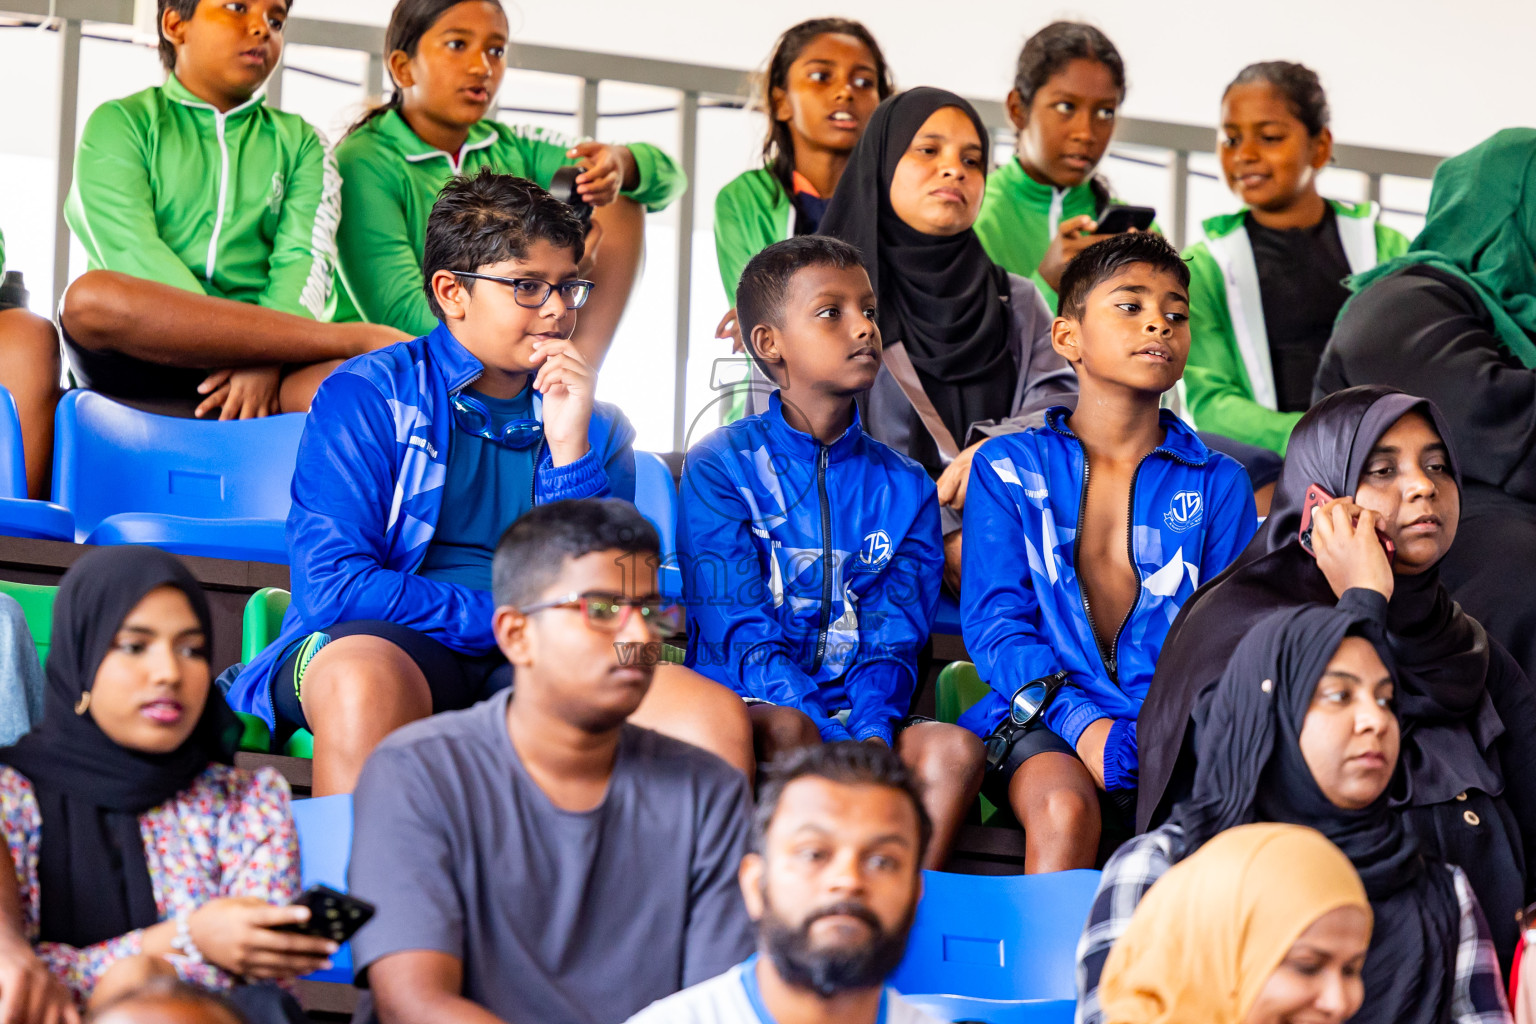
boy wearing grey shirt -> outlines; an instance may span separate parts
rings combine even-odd
[[[657,536],[630,504],[613,500],[579,500],[538,506],[516,522],[499,543],[494,562],[495,635],[514,670],[514,688],[467,710],[434,716],[394,732],[368,760],[355,794],[355,830],[349,880],[353,893],[377,905],[377,915],[353,940],[360,981],[372,987],[358,1017],[398,1024],[618,1023],[656,999],[720,973],[752,951],[752,932],[735,876],[748,834],[749,795],[745,777],[710,753],[624,722],[646,694],[660,634],[675,626],[675,611],[656,594]]]

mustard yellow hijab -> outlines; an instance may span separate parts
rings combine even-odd
[[[1350,861],[1319,832],[1295,825],[1261,823],[1238,827],[1219,834],[1157,881],[1142,899],[1125,934],[1114,945],[1103,972],[1099,994],[1106,1024],[1242,1024],[1262,987],[1302,933],[1325,913],[1350,905],[1372,914],[1365,891]]]

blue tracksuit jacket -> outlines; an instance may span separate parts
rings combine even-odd
[[[1076,545],[1089,469],[1084,447],[1067,426],[1068,409],[1057,407],[1047,413],[1045,426],[989,440],[975,454],[964,509],[961,612],[965,645],[992,691],[964,714],[959,722],[984,737],[1000,724],[1013,694],[1027,682],[1065,670],[1069,678],[1046,711],[1044,722],[1074,747],[1085,728],[1101,718],[1114,720],[1105,752],[1105,778],[1108,789],[1134,788],[1136,775],[1135,723],[1167,631],[1180,608],[1203,580],[1214,577],[1237,557],[1257,529],[1256,511],[1250,482],[1238,462],[1206,448],[1189,427],[1169,411],[1162,412],[1166,441],[1142,460],[1133,477],[1126,544],[1142,588],[1107,655],[1100,652],[1076,569]],[[1117,624],[1099,622],[1106,633]]]
[[[916,654],[927,640],[937,605],[944,563],[935,485],[918,464],[866,435],[857,419],[838,440],[827,446],[785,423],[779,393],[772,394],[767,411],[716,430],[689,451],[682,483],[677,543],[689,616],[687,664],[743,695],[802,710],[816,723],[824,740],[879,738],[890,743],[894,724],[907,713],[916,679]],[[848,709],[846,728],[833,716]]]
[[[227,695],[232,707],[276,724],[271,695],[272,676],[295,640],[348,621],[379,619],[411,627],[462,653],[488,652],[495,644],[491,626],[494,604],[490,593],[415,576],[437,528],[454,425],[451,396],[475,381],[485,368],[441,323],[432,333],[348,360],[325,380],[314,398],[298,450],[286,536],[291,553],[292,600],[277,639],[243,669]],[[582,459],[557,469],[545,447],[532,485],[536,504],[572,498],[634,497],[633,427],[616,407],[597,403],[589,427],[590,450]]]

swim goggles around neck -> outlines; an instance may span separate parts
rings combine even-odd
[[[478,399],[461,391],[452,397],[455,422],[458,429],[466,433],[492,442],[506,449],[521,451],[534,447],[543,440],[542,397],[538,392],[534,392],[532,401],[534,418],[508,421],[498,433],[494,428],[494,420],[488,407]]]

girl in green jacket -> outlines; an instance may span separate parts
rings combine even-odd
[[[763,145],[763,166],[740,174],[718,193],[715,205],[715,234],[718,263],[726,295],[734,303],[737,284],[744,265],[764,247],[795,235],[814,233],[852,151],[877,104],[893,91],[892,78],[878,43],[862,23],[842,18],[820,18],[801,22],[785,32],[776,43],[761,84],[761,103],[768,116],[768,133]]]
[[[725,292],[732,306],[717,327],[716,338],[733,341],[733,352],[744,353],[734,307],[737,284],[747,261],[769,245],[796,235],[814,234],[852,151],[876,106],[893,92],[893,79],[880,46],[862,22],[828,16],[804,21],[785,31],[776,42],[760,81],[758,102],[768,116],[768,131],[762,148],[763,166],[740,174],[716,194],[714,223],[717,260]],[[734,387],[722,409],[722,422],[731,422],[748,413],[747,400],[753,387]],[[748,371],[761,394],[772,387],[750,365]]]
[[[1056,289],[1066,265],[1083,249],[1106,236],[1095,235],[1098,217],[1112,201],[1108,184],[1094,173],[1109,147],[1126,84],[1123,59],[1112,43],[1097,27],[1058,20],[1026,40],[1018,59],[1014,87],[1007,96],[1007,111],[1017,133],[1017,157],[988,175],[984,202],[974,228],[991,258],[1010,272],[1031,279],[1053,312],[1057,304]]]
[[[1187,410],[1199,428],[1284,454],[1291,429],[1309,406],[1318,364],[1338,313],[1349,294],[1343,280],[1407,251],[1407,238],[1380,222],[1376,203],[1350,204],[1320,197],[1316,174],[1332,160],[1328,102],[1316,73],[1298,63],[1268,62],[1247,66],[1227,88],[1223,100],[1217,149],[1227,186],[1246,204],[1244,210],[1204,221],[1205,238],[1189,247],[1191,348],[1183,382]]]
[[[509,127],[494,119],[494,108],[505,71],[509,28],[500,0],[399,0],[386,32],[385,59],[394,88],[387,103],[366,115],[336,148],[342,179],[342,217],[337,239],[342,293],[337,318],[388,324],[413,335],[425,334],[437,325],[424,292],[421,265],[428,215],[439,191],[454,176],[489,168],[549,186],[556,171],[568,163],[582,166],[577,192],[595,208],[582,271],[596,283],[572,339],[594,365],[606,352],[638,272],[643,240],[643,212],[661,210],[686,189],[686,179],[668,155],[653,146],[554,141],[541,130]]]

